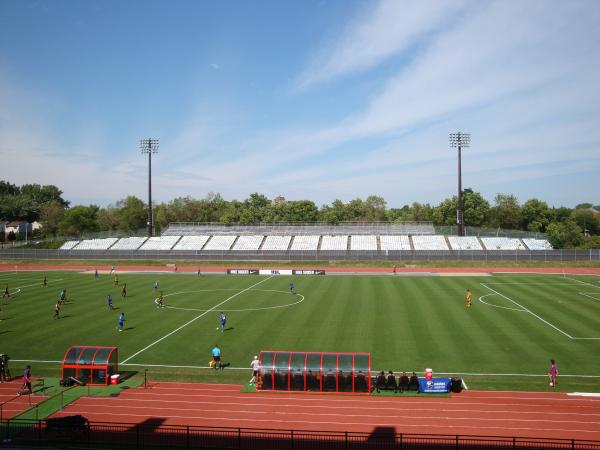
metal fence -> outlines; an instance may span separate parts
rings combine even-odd
[[[435,251],[421,250],[391,251],[360,251],[354,250],[332,251],[191,251],[178,250],[156,251],[133,250],[129,251],[109,250],[102,251],[94,250],[62,250],[10,248],[0,250],[0,259],[37,259],[41,260],[62,259],[121,260],[171,260],[224,261],[312,261],[335,260],[366,261],[373,260],[406,261],[504,261],[525,262],[529,261],[548,262],[600,261],[600,249],[544,250],[461,250]]]
[[[458,435],[418,434],[396,433],[393,427],[376,427],[371,433],[266,429],[165,425],[162,418],[152,418],[141,424],[87,422],[84,418],[81,422],[61,423],[55,419],[32,421],[9,420],[0,422],[1,449],[18,446],[50,446],[54,448],[115,448],[138,449],[142,448],[209,449],[216,448],[254,450],[312,450],[316,448],[328,450],[354,450],[450,448],[457,450],[464,449],[551,449],[600,450],[600,441],[565,439]]]

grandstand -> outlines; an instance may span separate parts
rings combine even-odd
[[[320,235],[298,235],[293,238],[290,250],[293,251],[315,251],[317,250],[320,238]]]
[[[177,243],[173,248],[173,250],[192,251],[198,251],[202,249],[211,236],[207,235],[202,235],[198,236],[183,236]]]
[[[69,241],[67,241],[64,243],[62,245],[59,249],[60,250],[70,250],[77,246],[79,243],[79,241],[75,241],[71,240]]]
[[[249,251],[255,251],[259,249],[264,237],[263,235],[243,235],[238,237],[232,249],[232,250]]]
[[[139,250],[148,251],[164,251],[171,250],[180,238],[182,236],[157,236],[153,237],[149,237],[147,241],[143,243]]]
[[[292,236],[287,235],[288,236],[271,235],[266,237],[262,247],[262,251],[285,251],[288,249]]]
[[[498,237],[482,237],[481,240],[486,250],[525,250],[526,248],[522,242],[518,239],[514,238]]]
[[[409,238],[407,235],[402,235],[398,236],[394,235],[381,235],[380,238],[380,246],[382,251],[406,251],[411,250],[411,246]]]
[[[236,239],[238,235],[213,235],[206,245],[204,247],[203,251],[228,251]]]
[[[322,236],[320,250],[323,251],[346,251],[348,248],[348,235],[326,235]]]
[[[448,236],[448,241],[452,250],[484,250],[480,242],[477,237],[473,236]]]
[[[131,237],[127,238],[122,238],[117,241],[111,248],[111,250],[136,250],[140,248],[140,246],[148,239],[145,237]]]
[[[82,240],[73,250],[106,250],[110,248],[117,240],[117,238],[106,238],[104,239],[96,239]]]
[[[377,236],[373,235],[352,235],[350,239],[350,249],[354,251],[377,251]]]
[[[436,235],[428,236],[424,235],[412,236],[412,241],[414,250],[446,251],[449,250],[448,245],[444,236]]]
[[[551,245],[547,240],[539,239],[533,239],[523,238],[522,241],[526,246],[529,250],[533,250],[537,251],[544,250],[551,250],[553,249]]]

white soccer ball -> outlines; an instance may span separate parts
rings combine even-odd
[[[217,326],[216,330],[220,330],[219,329]]]

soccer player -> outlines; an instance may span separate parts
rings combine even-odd
[[[7,297],[10,298],[9,286],[10,285],[6,284],[3,296],[3,298]]]
[[[557,377],[559,373],[558,370],[557,365],[554,359],[551,359],[551,366],[549,372],[549,385],[552,387],[556,387],[557,383]]]
[[[465,306],[466,308],[470,308],[471,306],[471,297],[472,295],[470,289],[467,289],[466,294],[466,302]]]
[[[290,285],[290,293],[293,295],[297,294],[295,292],[295,287],[294,282],[291,282]]]
[[[43,287],[47,287],[47,277],[48,276],[44,275],[43,282]]]
[[[99,278],[98,270],[96,267],[94,273],[94,278],[97,279]]]
[[[127,286],[125,282],[122,287],[121,297],[126,298],[127,294]]]
[[[66,302],[66,288],[64,288],[60,291],[59,298],[59,303],[61,303],[61,304]]]
[[[162,291],[161,291],[159,296],[158,298],[157,307],[164,308],[164,295]]]
[[[221,360],[221,351],[219,347],[215,344],[214,348],[212,350],[212,356],[214,365],[213,366],[214,369],[220,368],[222,369],[223,368]]]
[[[157,291],[159,287],[159,280],[155,280],[153,286],[154,291]]]
[[[114,285],[118,286],[117,285],[119,284],[118,280],[118,276],[115,272],[114,279]]]
[[[220,317],[220,326],[221,332],[224,332],[225,326],[227,321],[227,317],[225,313],[223,312],[221,312]]]
[[[198,267],[197,272],[197,276],[200,276],[201,274],[201,269],[202,268]]]
[[[55,319],[59,319],[60,317],[60,302],[55,303],[54,314],[53,318]]]
[[[110,293],[107,297],[107,299],[108,309],[111,310],[113,309],[113,301],[112,296]]]
[[[125,318],[125,313],[123,312],[119,315],[118,322],[118,331],[122,333],[123,329]]]

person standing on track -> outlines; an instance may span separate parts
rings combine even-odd
[[[549,385],[552,387],[556,387],[557,383],[557,379],[559,372],[557,366],[557,365],[554,359],[551,359],[550,362],[551,362],[551,366],[549,370]]]
[[[466,302],[465,306],[466,308],[470,308],[472,303],[471,304],[471,299],[472,295],[470,289],[467,289],[466,294]]]
[[[24,371],[23,380],[23,384],[20,391],[19,391],[18,395],[23,395],[30,394],[32,393],[31,376],[31,368],[29,364]]]

